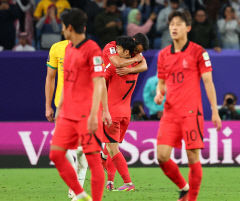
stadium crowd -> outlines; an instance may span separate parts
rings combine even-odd
[[[219,52],[222,48],[227,49],[239,49],[240,15],[240,0],[213,0],[209,1],[203,0],[14,0],[0,0],[0,24],[1,28],[0,39],[0,50],[31,51],[37,49],[49,49],[52,44],[62,39],[60,16],[63,11],[72,7],[76,7],[80,8],[86,12],[88,16],[88,21],[86,33],[88,37],[96,41],[102,47],[110,41],[115,40],[118,35],[127,35],[132,36],[136,33],[140,32],[148,35],[150,39],[150,48],[155,49],[165,48],[171,42],[167,22],[167,16],[174,10],[189,10],[194,19],[189,37],[190,39],[208,49],[213,49]]]

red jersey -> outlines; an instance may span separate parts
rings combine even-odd
[[[86,39],[75,47],[73,47],[71,42],[66,48],[66,51],[64,61],[64,91],[63,103],[60,116],[68,119],[75,120],[80,120],[81,118],[85,118],[89,116],[92,104],[93,87],[93,83],[92,79],[95,77],[99,77],[104,76],[104,71],[102,63],[102,52],[99,46],[95,42],[91,40]]]
[[[200,46],[195,43],[188,41],[181,51],[176,53],[174,51],[174,44],[170,45],[165,48],[159,53],[158,60],[158,77],[165,80],[166,85],[167,89],[166,100],[164,107],[164,111],[165,115],[170,114],[180,116],[184,116],[195,115],[199,112],[202,113],[202,103],[201,96],[200,83],[201,75],[206,72],[212,71],[212,67],[208,53]]]
[[[118,55],[116,51],[116,42],[112,41],[105,46],[103,50],[103,58],[105,66],[105,77],[107,82],[108,88],[108,104],[110,113],[112,117],[130,117],[131,115],[131,108],[130,106],[132,94],[135,88],[138,76],[138,74],[130,74],[123,76],[121,76],[117,75],[116,71],[116,67],[111,63],[109,59],[111,56]],[[130,65],[129,68],[133,67],[135,65]]]

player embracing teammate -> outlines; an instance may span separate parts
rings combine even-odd
[[[171,181],[177,185],[180,190],[180,196],[178,201],[196,201],[200,188],[202,177],[202,169],[199,158],[200,149],[204,148],[203,137],[203,125],[204,121],[201,96],[200,81],[202,78],[212,111],[212,121],[219,131],[221,127],[221,120],[218,113],[215,88],[212,79],[212,67],[208,53],[200,46],[188,40],[187,35],[191,28],[191,15],[186,11],[182,12],[176,11],[169,15],[168,20],[170,33],[173,43],[167,47],[160,51],[158,59],[158,76],[159,80],[155,102],[161,104],[166,92],[166,103],[165,101],[163,116],[160,123],[157,140],[157,155],[160,166],[164,173]],[[181,174],[177,165],[170,158],[173,147],[182,148],[181,139],[184,139],[188,158],[190,171],[189,174],[189,183],[187,183]]]
[[[145,59],[140,54],[143,50],[147,50],[149,45],[147,37],[143,34],[139,33],[133,37],[122,36],[111,42],[106,45],[103,51],[103,56],[105,67],[105,75],[108,91],[108,103],[109,109],[112,119],[112,123],[111,127],[104,125],[105,142],[107,150],[105,149],[104,153],[108,155],[107,158],[106,167],[108,175],[107,190],[114,190],[114,179],[116,171],[118,171],[124,181],[124,185],[118,188],[119,191],[133,191],[135,188],[130,177],[126,161],[119,149],[119,145],[123,140],[131,118],[131,110],[130,106],[132,94],[136,85],[139,73],[147,70],[147,64]]]

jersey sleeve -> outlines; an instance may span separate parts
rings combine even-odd
[[[201,74],[208,72],[211,72],[212,71],[212,67],[209,55],[207,51],[205,49],[201,48],[199,51],[197,58],[198,60],[198,68]]]
[[[97,77],[104,77],[104,69],[103,65],[102,52],[100,48],[96,45],[90,48],[89,46],[90,53],[89,51],[89,56],[88,58],[91,71],[91,76],[92,78]]]
[[[110,65],[112,64],[110,63],[106,66],[105,67],[104,71],[105,75],[105,78],[107,82],[110,78],[110,76],[111,78],[114,73],[114,66]]]
[[[58,57],[57,57],[55,49],[56,49],[55,46],[56,45],[53,45],[50,50],[49,53],[48,59],[47,62],[47,66],[53,69],[57,69],[58,67]]]
[[[109,58],[113,56],[118,55],[116,48],[117,47],[113,44],[110,43],[108,44],[107,45],[104,49],[106,50],[104,50],[106,55],[107,55],[108,59]]]
[[[40,18],[42,15],[43,10],[43,6],[42,2],[39,2],[34,12],[34,17]]]
[[[157,66],[158,74],[158,78],[161,79],[166,79],[165,71],[164,66],[164,61],[163,52],[161,51],[158,56]]]

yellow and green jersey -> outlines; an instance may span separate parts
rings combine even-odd
[[[65,41],[56,42],[58,43],[53,44],[50,50],[48,59],[47,64],[47,66],[58,71],[57,90],[56,88],[55,98],[54,102],[56,107],[58,107],[62,91],[63,87],[64,75],[63,67],[65,52],[66,46],[67,46],[69,42],[68,40],[63,40]]]

